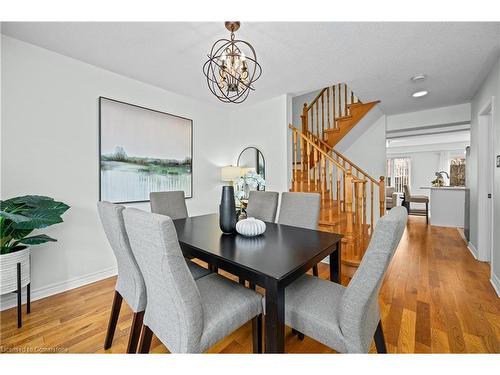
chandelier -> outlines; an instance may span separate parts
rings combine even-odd
[[[214,44],[203,67],[203,72],[206,77],[208,86],[211,92],[220,100],[227,103],[241,103],[248,97],[250,90],[254,90],[253,84],[260,76],[262,72],[262,68],[258,63],[254,48],[246,41],[235,39],[234,32],[238,30],[240,26],[240,22],[235,21],[231,22],[225,22],[225,26],[230,32],[230,39],[219,39]]]

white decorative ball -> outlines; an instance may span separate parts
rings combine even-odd
[[[236,231],[240,234],[244,236],[250,237],[257,236],[265,232],[266,228],[266,224],[261,220],[251,217],[240,221],[236,223]]]

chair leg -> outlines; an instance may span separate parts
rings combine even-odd
[[[152,339],[153,332],[145,325],[143,325],[142,329],[142,333],[139,345],[139,349],[138,353],[145,354],[149,353],[150,348]]]
[[[139,340],[143,323],[144,311],[140,311],[133,314],[132,324],[127,347],[127,353],[136,353]]]
[[[111,347],[118,318],[122,302],[123,299],[121,295],[115,290],[108,326],[107,332],[104,345],[105,351]]]
[[[430,203],[426,202],[426,224],[429,224],[428,209],[428,204]]]
[[[374,337],[376,348],[378,353],[381,354],[386,354],[387,352],[381,321],[379,321]]]
[[[249,282],[249,288],[253,290],[256,290],[256,286],[255,283],[251,282]]]
[[[239,283],[240,284],[244,286],[245,286],[245,280],[243,278],[239,277],[238,279]]]
[[[254,354],[258,354],[262,353],[262,314],[259,314],[259,315],[253,318],[252,321],[253,344],[253,352]]]
[[[319,274],[318,269],[318,265],[314,265],[313,268],[313,275],[317,277],[318,277]]]

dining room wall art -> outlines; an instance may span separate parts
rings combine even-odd
[[[104,97],[99,97],[99,157],[100,179],[100,200],[116,203],[129,203],[149,201],[149,192],[164,191],[184,191],[186,198],[192,198],[192,120],[167,113]]]

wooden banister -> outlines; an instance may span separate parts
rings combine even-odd
[[[295,133],[296,133],[313,149],[314,155],[312,156],[316,159],[314,159],[314,163],[318,162],[317,161],[317,158],[316,153],[323,155],[327,160],[334,164],[341,170],[345,173],[347,173],[347,169],[338,162],[332,158],[329,154],[322,150],[319,146],[315,144],[313,140],[312,140],[302,133],[297,130],[293,125],[289,124],[289,128]],[[361,181],[363,180],[353,176],[354,181]],[[314,165],[313,169],[316,170],[316,168]]]
[[[325,152],[329,153],[330,152],[331,152],[337,156],[342,159],[353,169],[360,172],[363,176],[374,183],[378,184],[380,182],[371,176],[364,170],[344,155],[334,149],[329,145],[327,143],[320,139],[316,138],[314,134],[308,131],[307,131],[310,136],[314,137],[317,142],[321,144],[321,146],[325,148]]]
[[[311,103],[307,106],[307,110],[310,110],[313,106],[319,99],[329,87],[325,87],[318,93]]]

